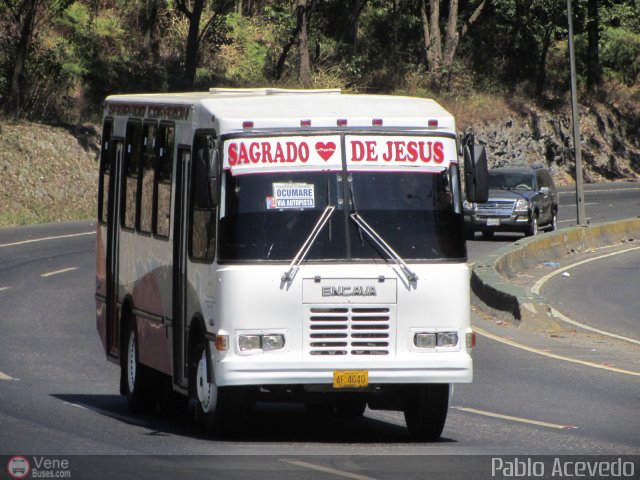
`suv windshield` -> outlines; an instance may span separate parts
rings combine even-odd
[[[286,172],[231,175],[227,170],[223,177],[223,191],[220,211],[219,254],[220,261],[255,260],[269,260],[286,261],[293,259],[300,247],[310,235],[327,206],[334,206],[336,210],[318,234],[304,260],[340,260],[379,259],[385,256],[348,216],[356,210],[377,233],[404,259],[466,259],[462,215],[455,213],[447,174],[404,172],[350,172],[346,181],[350,182],[345,189],[343,172]]]
[[[530,174],[513,172],[501,172],[489,171],[489,185],[491,189],[522,190],[534,190],[534,175]]]

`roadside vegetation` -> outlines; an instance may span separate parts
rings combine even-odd
[[[0,0],[0,141],[0,185],[3,194],[0,217],[3,224],[62,217],[40,203],[35,207],[6,186],[33,172],[32,148],[28,143],[13,151],[4,136],[34,124],[32,137],[39,143],[42,125],[57,126],[64,145],[75,142],[88,158],[82,167],[96,173],[95,151],[78,132],[98,130],[104,97],[117,93],[206,90],[211,87],[251,87],[272,86],[296,88],[339,87],[348,92],[403,94],[436,98],[455,114],[460,130],[477,129],[519,117],[534,125],[538,118],[566,118],[569,89],[566,2],[551,0]],[[580,96],[584,111],[597,110],[601,122],[616,121],[631,143],[594,154],[593,180],[616,179],[615,171],[626,169],[625,178],[638,178],[640,168],[640,0],[573,0]],[[568,153],[546,155],[545,162],[556,162],[569,177],[571,169],[561,166]],[[624,166],[601,167],[616,148]],[[607,143],[613,134],[602,127],[600,132]],[[79,207],[72,215],[84,217],[87,210]],[[24,185],[41,188],[33,178]],[[560,138],[557,142],[571,148],[568,139]],[[39,157],[39,162],[54,162],[51,157]],[[37,192],[29,192],[30,202],[39,197]],[[40,176],[47,178],[52,169],[45,169]]]

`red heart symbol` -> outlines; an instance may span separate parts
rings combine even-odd
[[[315,148],[318,154],[322,158],[326,161],[333,155],[336,149],[336,144],[333,142],[326,142],[328,143],[320,142],[315,143]]]

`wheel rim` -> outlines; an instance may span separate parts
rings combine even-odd
[[[553,231],[557,230],[557,214],[554,213],[553,216],[552,223],[552,227]]]
[[[538,234],[538,218],[536,217],[534,217],[532,223],[532,235],[534,236]]]
[[[212,383],[208,383],[207,368],[207,364],[206,351],[203,350],[201,357],[199,361],[197,370],[196,381],[198,400],[202,409],[205,413],[209,413],[215,410],[217,399],[217,387]]]
[[[132,329],[129,336],[128,346],[127,371],[127,377],[129,392],[133,392],[135,387],[136,373],[137,368],[136,361],[136,345],[134,332]]]

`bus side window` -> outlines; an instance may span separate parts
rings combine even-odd
[[[138,182],[141,168],[141,149],[142,141],[141,137],[142,129],[139,121],[129,121],[126,130],[124,162],[123,189],[123,195],[124,201],[122,205],[123,209],[122,220],[122,227],[132,230],[135,229],[137,214]]]
[[[158,128],[157,145],[157,157],[155,181],[154,212],[154,233],[159,236],[165,238],[169,236],[170,226],[171,196],[175,140],[175,127],[172,125],[163,125]]]
[[[113,157],[113,153],[110,149],[110,143],[113,136],[113,121],[110,119],[106,119],[103,126],[102,137],[99,186],[98,213],[99,223],[106,224],[108,220],[109,196],[109,188],[111,172],[111,165]]]
[[[193,160],[191,176],[191,192],[190,211],[191,219],[190,223],[189,254],[193,260],[213,261],[215,254],[216,220],[216,209],[203,205],[204,199],[197,198],[196,192],[202,192],[203,188],[197,188],[196,182],[208,181],[207,166],[216,147],[214,135],[209,134],[197,134],[194,139]]]
[[[157,127],[155,123],[146,123],[143,125],[142,148],[141,177],[140,212],[140,216],[138,228],[142,233],[151,233],[152,227],[152,213],[153,203],[154,181],[155,148]]]

